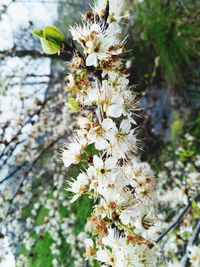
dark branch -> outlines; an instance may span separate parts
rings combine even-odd
[[[180,223],[182,219],[189,209],[191,207],[192,201],[189,201],[189,203],[185,206],[181,212],[172,224],[154,241],[157,242],[158,242],[163,239],[163,237],[167,235],[171,230],[177,227]],[[193,201],[199,201],[200,199],[200,195],[198,195]]]
[[[11,210],[11,209],[13,202],[22,186],[23,186],[24,182],[27,178],[29,174],[33,169],[33,168],[35,165],[48,150],[54,146],[62,137],[63,136],[59,136],[59,137],[51,142],[48,146],[44,148],[34,160],[31,164],[31,165],[25,173],[23,178],[20,183],[11,200],[10,199],[10,204],[8,210],[6,214],[6,218],[7,217]]]
[[[48,55],[35,50],[20,50],[10,49],[12,50],[0,51],[0,58],[3,59],[7,57],[18,57],[23,58],[21,57],[31,56],[33,58],[52,58],[61,59],[67,61],[71,58],[68,53],[61,53],[59,56],[58,54],[54,55]]]

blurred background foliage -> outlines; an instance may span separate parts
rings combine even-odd
[[[133,6],[134,10],[133,11],[134,17],[131,29],[134,37],[133,42],[135,45],[135,51],[137,48],[137,53],[135,53],[135,61],[137,66],[136,70],[140,77],[151,74],[154,76],[158,75],[158,79],[164,79],[171,87],[180,87],[189,80],[198,66],[199,46],[199,29],[200,23],[199,19],[200,5],[199,1],[194,0],[194,1],[187,0],[183,1],[171,0],[156,0],[152,1],[135,1]],[[155,67],[160,67],[155,74],[153,70]],[[148,65],[144,63],[148,61]]]
[[[81,166],[69,172],[64,169],[60,160],[59,150],[70,134],[74,126],[75,117],[68,117],[65,107],[66,99],[65,83],[67,55],[49,57],[41,53],[41,48],[38,40],[31,35],[32,28],[41,28],[46,25],[53,24],[60,28],[70,43],[69,26],[80,22],[80,15],[89,9],[90,0],[33,0],[29,1],[21,0],[3,0],[0,6],[0,119],[0,163],[1,167],[0,184],[0,205],[1,213],[0,232],[9,236],[13,252],[18,259],[18,266],[35,267],[53,267],[57,266],[72,267],[83,266],[81,236],[87,217],[91,210],[91,204],[89,200],[84,198],[70,206],[68,201],[70,197],[64,189],[67,185],[66,180],[77,175],[80,170]],[[177,149],[186,132],[191,132],[198,141],[200,137],[200,93],[199,82],[200,64],[199,60],[200,50],[200,2],[196,0],[139,0],[125,0],[130,17],[128,21],[123,21],[124,36],[129,35],[126,46],[128,51],[127,56],[131,82],[135,86],[141,97],[140,104],[142,114],[140,132],[140,138],[143,144],[142,159],[150,161],[157,173],[162,170],[163,163],[169,159],[173,160],[173,151]],[[196,142],[181,155],[182,160],[188,160],[195,154],[199,153],[199,142]],[[60,222],[59,228],[54,226]]]

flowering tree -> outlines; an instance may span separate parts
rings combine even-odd
[[[127,53],[124,47],[125,39],[121,40],[121,30],[120,25],[125,15],[123,11],[123,1],[97,1],[91,12],[86,13],[83,17],[83,23],[70,28],[73,39],[81,48],[79,52],[74,43],[72,47],[65,43],[63,34],[55,27],[48,26],[41,30],[35,30],[34,34],[40,38],[44,51],[50,55],[64,50],[71,54],[71,60],[68,65],[70,71],[67,88],[71,95],[68,99],[68,104],[72,112],[79,112],[77,123],[78,127],[71,143],[67,143],[62,153],[64,165],[68,168],[71,164],[75,165],[81,162],[85,166],[85,170],[79,174],[77,178],[70,181],[68,190],[73,193],[72,202],[84,194],[88,195],[95,203],[92,215],[89,219],[92,229],[94,238],[85,240],[86,246],[85,255],[87,259],[93,258],[98,260],[100,264],[111,266],[158,266],[158,259],[154,242],[158,226],[158,221],[156,215],[156,204],[153,174],[148,164],[140,162],[137,143],[135,118],[137,109],[137,102],[136,95],[129,84],[128,75],[123,57]],[[96,151],[91,155],[90,150]]]
[[[11,253],[4,253],[7,248],[9,252],[11,248],[16,257],[19,253],[20,244],[25,241],[30,251],[31,245],[35,242],[31,236],[35,228],[35,224],[34,220],[37,216],[43,205],[43,199],[48,197],[41,194],[43,187],[47,189],[53,187],[58,193],[59,189],[58,186],[52,186],[52,170],[54,170],[54,177],[58,177],[62,179],[60,174],[64,171],[55,166],[58,150],[62,143],[60,140],[69,135],[67,128],[69,122],[69,118],[63,97],[59,92],[62,87],[61,80],[58,85],[53,74],[50,79],[43,78],[44,86],[34,84],[33,79],[37,80],[37,76],[28,71],[34,71],[33,59],[24,59],[28,74],[23,70],[24,77],[26,74],[25,85],[20,87],[18,84],[21,72],[20,68],[22,64],[19,64],[20,60],[17,59],[18,69],[9,80],[12,84],[7,86],[6,92],[0,96],[1,103],[0,112],[2,114],[0,122],[1,127],[0,132],[0,168],[1,172],[0,177],[0,230],[1,236],[0,241],[2,249],[0,249],[1,264],[8,264],[7,259]],[[30,216],[25,216],[25,210],[33,208],[34,217],[31,212]],[[49,180],[40,178],[45,174]],[[37,205],[33,205],[34,200],[37,199]],[[27,86],[31,86],[31,90],[27,90]],[[16,61],[7,59],[14,64]],[[30,70],[27,61],[31,65]],[[17,85],[14,85],[14,79]],[[6,111],[9,106],[9,112]],[[51,153],[50,159],[47,159]],[[4,64],[4,70],[6,69]]]

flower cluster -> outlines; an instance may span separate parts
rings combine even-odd
[[[73,39],[82,47],[81,52],[75,51],[69,66],[71,72],[68,76],[68,89],[72,97],[67,101],[72,111],[81,111],[81,115],[77,120],[78,128],[72,142],[67,144],[62,153],[64,165],[68,167],[73,164],[83,163],[86,169],[69,182],[69,191],[73,193],[72,202],[81,196],[86,194],[95,201],[94,211],[89,219],[96,240],[86,239],[86,258],[93,258],[98,260],[102,265],[119,267],[124,266],[158,266],[155,246],[153,242],[159,225],[156,215],[156,204],[153,174],[148,164],[140,161],[138,153],[135,116],[137,109],[137,97],[129,83],[124,57],[126,52],[124,46],[125,41],[121,37],[120,21],[126,16],[123,12],[123,1],[97,1],[92,11],[83,16],[83,23],[70,28]],[[95,151],[91,156],[90,149]]]

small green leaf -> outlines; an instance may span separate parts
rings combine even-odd
[[[47,54],[55,54],[59,52],[64,41],[64,36],[60,30],[57,27],[53,26],[47,26],[42,30],[38,30],[40,29],[33,30],[33,34],[37,37],[39,37],[42,45],[43,51]]]
[[[35,29],[32,31],[33,35],[37,36],[35,37],[43,38],[43,30],[38,29]]]
[[[80,103],[73,98],[68,98],[68,102],[67,103],[70,108],[70,112],[78,112],[76,111],[80,110]]]
[[[53,26],[46,26],[43,30],[44,34],[44,38],[47,40],[49,40],[49,39],[53,41],[51,42],[62,43],[64,40],[64,35],[62,33],[57,27]]]
[[[44,53],[52,55],[50,54],[56,54],[60,51],[61,45],[57,44],[53,43],[55,42],[48,41],[42,38],[41,40],[40,38],[41,43]]]

